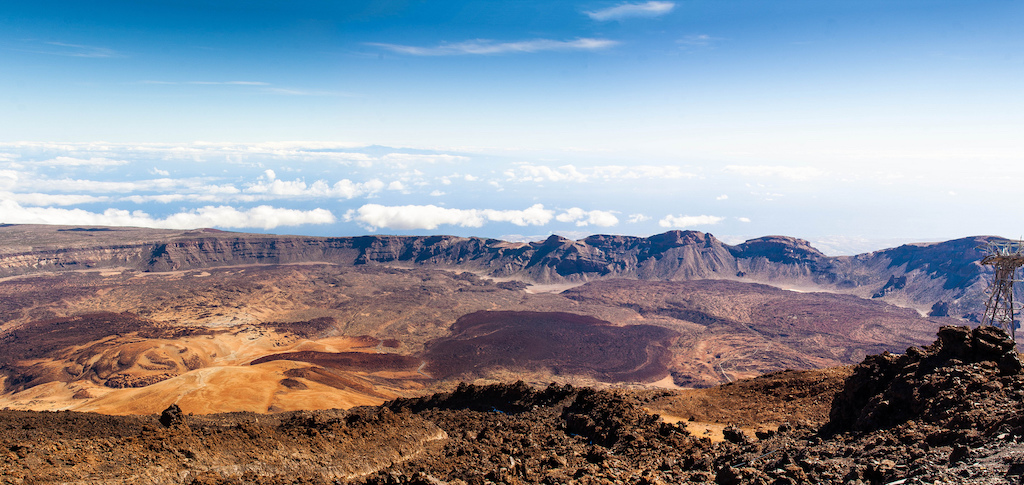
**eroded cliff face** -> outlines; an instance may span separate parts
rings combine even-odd
[[[146,271],[171,271],[201,269],[211,267],[256,264],[283,264],[309,262],[335,262],[341,264],[351,264],[358,252],[353,247],[352,238],[302,238],[298,237],[250,238],[244,236],[228,237],[211,237],[190,239],[154,244],[148,259],[140,269]]]
[[[214,230],[181,231],[111,230],[72,228],[56,226],[7,226],[0,229],[0,277],[55,271],[86,269],[123,268],[153,272],[176,271],[240,265],[324,262],[342,265],[391,264],[471,271],[495,277],[511,277],[537,283],[583,282],[611,278],[680,281],[700,279],[738,279],[806,290],[838,291],[868,298],[874,297],[934,314],[977,319],[984,300],[988,269],[980,265],[982,246],[992,237],[973,237],[932,244],[913,244],[855,256],[828,257],[803,240],[784,236],[765,236],[733,246],[723,243],[710,234],[694,231],[672,231],[648,237],[596,235],[577,241],[555,236],[533,243],[513,243],[492,239],[445,236],[369,236],[329,238],[228,233]],[[10,244],[23,234],[17,231],[32,231],[34,240],[55,241],[48,244]]]
[[[151,253],[152,246],[147,244],[132,245],[36,251],[0,255],[0,277],[41,272],[67,271],[121,267],[136,268],[142,267]]]

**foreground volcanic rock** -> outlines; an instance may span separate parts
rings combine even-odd
[[[170,484],[191,483],[326,483],[351,480],[415,456],[435,442],[446,438],[445,433],[435,425],[417,416],[392,414],[388,409],[360,408],[348,411],[321,411],[261,415],[237,413],[197,417],[184,415],[174,405],[161,416],[117,417],[89,413],[0,411],[0,483],[126,483]]]
[[[903,355],[884,354],[866,357],[834,400],[829,422],[820,431],[796,433],[795,439],[774,438],[741,447],[727,456],[717,474],[718,483],[778,483],[785,474],[795,483],[810,481],[833,483],[1020,483],[1024,474],[1024,373],[1013,341],[995,327],[943,327],[935,344],[921,348],[912,347]]]
[[[869,357],[856,368],[834,405],[828,431],[868,431],[896,426],[911,420],[921,420],[947,428],[986,428],[993,423],[981,423],[988,415],[977,400],[999,398],[1006,387],[1013,389],[1011,398],[1016,396],[1022,365],[1013,343],[999,328],[987,326],[971,330],[966,327],[944,327],[938,332],[939,340],[932,345],[922,348],[912,347],[903,355],[883,354]]]
[[[236,414],[194,417],[169,408],[164,417],[112,417],[80,413],[0,412],[0,483],[363,483],[367,484],[604,483],[653,484],[683,483],[756,484],[837,483],[882,484],[935,483],[1021,483],[1024,468],[1024,372],[1011,340],[994,328],[943,327],[936,343],[898,355],[886,354],[867,357],[842,386],[823,386],[837,391],[828,422],[794,422],[757,430],[756,437],[738,428],[726,426],[722,443],[691,435],[684,424],[670,424],[646,411],[653,400],[671,399],[677,391],[598,390],[553,384],[541,389],[522,384],[462,385],[450,392],[412,399],[397,399],[377,408],[270,415]],[[790,372],[782,372],[733,386],[784,388]],[[761,396],[743,398],[750,393],[722,393],[770,405],[769,399],[787,400],[792,394],[766,392]]]

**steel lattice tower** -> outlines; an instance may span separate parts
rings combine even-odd
[[[994,266],[995,272],[995,278],[989,290],[989,296],[982,324],[999,327],[1006,331],[1011,338],[1016,341],[1015,332],[1016,328],[1014,300],[1014,291],[1015,275],[1018,268],[1024,265],[1024,242],[1006,242],[1004,243],[990,243],[988,249],[989,254],[981,260],[981,264]]]

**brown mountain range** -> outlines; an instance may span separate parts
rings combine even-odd
[[[763,283],[781,287],[845,293],[911,307],[938,316],[950,315],[976,321],[979,305],[983,306],[988,269],[979,265],[986,243],[1005,239],[980,235],[938,243],[911,244],[854,256],[828,257],[803,240],[784,236],[766,236],[727,246],[710,234],[693,231],[672,231],[649,237],[596,235],[577,241],[555,236],[538,243],[512,243],[499,240],[448,236],[372,236],[328,238],[230,233],[210,229],[179,231],[126,228],[0,225],[0,277],[77,269],[127,268],[146,272],[193,270],[236,265],[324,262],[349,266],[381,264],[469,271],[495,278],[512,278],[533,283],[583,282],[612,278],[673,281],[724,279]]]
[[[701,387],[788,368],[807,369],[855,363],[870,354],[924,344],[950,317],[922,317],[923,310],[962,315],[976,314],[985,283],[979,248],[989,238],[970,238],[943,243],[914,245],[850,257],[826,257],[801,240],[772,236],[730,247],[708,234],[676,231],[650,237],[595,236],[576,242],[557,237],[528,244],[449,236],[325,238],[239,234],[211,230],[163,231],[144,229],[7,225],[0,232],[0,308],[0,408],[90,410],[116,414],[154,413],[174,402],[195,413],[343,408],[450,388],[461,381],[484,383],[521,379],[538,385],[552,381],[596,386]]]

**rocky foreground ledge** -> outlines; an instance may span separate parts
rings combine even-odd
[[[486,386],[462,385],[452,392],[414,399],[397,400],[376,408],[263,415],[247,414],[190,416],[172,408],[162,416],[118,417],[72,412],[44,413],[0,411],[0,483],[118,483],[229,484],[363,483],[367,484],[602,483],[658,484],[688,482],[730,484],[866,483],[1020,483],[1024,473],[1024,373],[1012,341],[995,328],[943,327],[935,344],[898,355],[873,355],[858,365],[835,400],[827,424],[789,423],[749,436],[736,428],[726,428],[726,441],[718,443],[691,435],[682,424],[668,424],[645,410],[651,395],[553,385],[539,390],[521,383]]]

